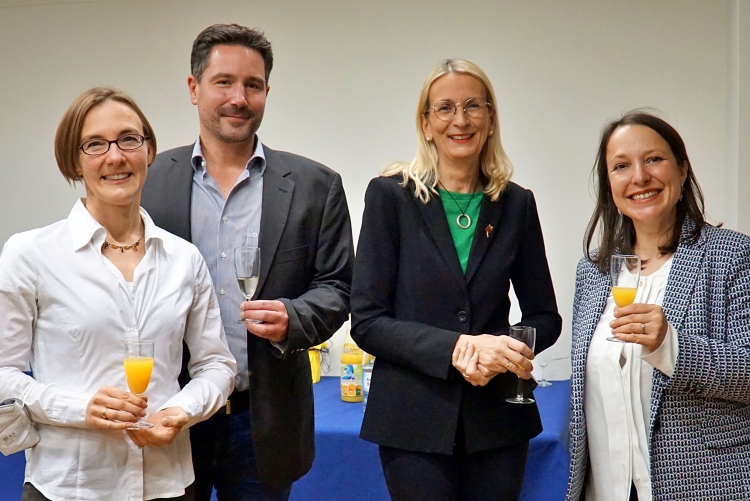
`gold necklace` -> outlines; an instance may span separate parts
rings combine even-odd
[[[105,240],[103,246],[104,249],[109,248],[115,249],[115,250],[119,249],[123,254],[125,250],[132,250],[137,251],[140,244],[141,237],[134,243],[130,245],[123,245],[123,246],[112,244]]]

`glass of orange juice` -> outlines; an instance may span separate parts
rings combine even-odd
[[[128,340],[125,347],[124,366],[128,387],[132,393],[140,397],[144,394],[149,384],[154,362],[154,344],[152,341]],[[142,418],[129,429],[139,429],[152,428],[153,424],[149,423]]]
[[[616,254],[611,256],[610,274],[612,295],[615,303],[618,307],[623,307],[632,304],[635,300],[639,284],[641,267],[641,260],[639,256],[635,255],[620,255]],[[623,342],[613,336],[609,336],[606,340],[616,342]]]

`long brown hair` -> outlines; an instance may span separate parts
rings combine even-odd
[[[694,227],[687,237],[689,241],[696,242],[705,223],[704,201],[703,194],[692,169],[683,140],[675,129],[663,119],[642,110],[633,110],[626,113],[621,117],[606,124],[602,131],[596,161],[592,171],[597,201],[596,206],[586,230],[583,243],[585,256],[603,273],[608,274],[611,255],[618,252],[626,254],[633,254],[636,236],[632,220],[619,212],[613,200],[606,159],[607,146],[612,135],[618,128],[629,125],[639,125],[648,127],[660,135],[667,142],[678,165],[687,167],[687,176],[683,186],[682,195],[676,206],[676,218],[669,241],[658,250],[663,254],[674,252],[679,244],[682,225],[686,217],[694,223]],[[598,252],[593,252],[592,243],[598,232],[599,236]]]

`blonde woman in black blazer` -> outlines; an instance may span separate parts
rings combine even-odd
[[[418,149],[413,162],[392,164],[369,185],[356,259],[351,301],[354,339],[364,350],[377,356],[361,437],[380,445],[381,460],[391,497],[396,500],[517,500],[520,494],[529,440],[543,429],[536,405],[513,405],[504,399],[515,394],[518,378],[529,379],[534,355],[524,344],[508,337],[511,281],[523,314],[521,324],[537,327],[536,353],[554,344],[561,327],[533,193],[509,181],[513,169],[500,144],[494,92],[486,74],[474,64],[463,60],[444,60],[423,84],[417,111]]]

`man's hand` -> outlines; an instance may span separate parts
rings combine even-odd
[[[109,386],[102,386],[88,403],[85,416],[85,421],[88,428],[93,429],[101,429],[120,430],[128,428],[141,417],[146,415],[147,400],[137,396],[127,391]]]
[[[146,446],[161,447],[171,444],[176,436],[188,422],[188,416],[184,410],[180,407],[170,407],[155,414],[146,420],[154,425],[154,427],[140,430],[127,430],[127,433],[131,440],[140,448]]]
[[[278,343],[282,342],[287,338],[289,319],[284,303],[277,300],[257,300],[253,301],[245,301],[240,304],[241,311],[241,318],[259,321],[261,323],[246,323],[247,331],[254,335]]]

